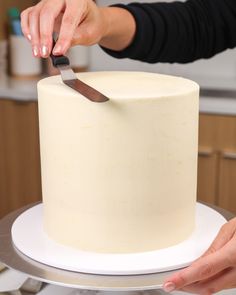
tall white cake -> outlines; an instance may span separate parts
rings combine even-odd
[[[87,251],[111,253],[125,253],[150,251],[174,245],[188,238],[194,229],[196,196],[198,129],[198,111],[199,89],[197,84],[189,80],[170,76],[139,72],[98,72],[94,73],[82,73],[78,75],[81,80],[94,87],[109,97],[110,101],[103,103],[94,103],[63,84],[59,75],[41,80],[38,84],[39,112],[42,180],[44,212],[44,228],[49,237],[62,244]]]

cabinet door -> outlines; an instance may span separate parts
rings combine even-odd
[[[218,205],[236,214],[236,116],[206,115],[200,115],[199,132],[199,149],[198,196],[199,200],[206,201]]]
[[[221,153],[219,171],[220,171],[219,184],[219,206],[231,212],[236,214],[236,150],[234,151],[225,151]]]
[[[38,119],[36,102],[16,102],[8,100],[0,100],[0,218],[11,211],[30,203],[37,201],[41,199],[41,186],[40,167],[39,144]]]
[[[198,168],[198,175],[197,196],[198,200],[210,203],[216,205],[217,203],[217,197],[218,189],[217,191],[218,163],[218,142],[219,126],[219,122],[218,117],[213,115],[201,114],[199,118],[199,145]]]
[[[219,138],[218,142],[219,150],[223,151],[236,151],[236,116],[218,116],[218,120],[219,124],[218,123],[219,129]]]
[[[217,153],[214,152],[212,148],[207,148],[199,147],[198,160],[198,176],[197,197],[198,201],[202,201],[213,204],[217,205],[217,175],[218,171],[217,168],[217,164],[218,160]]]
[[[213,115],[204,114],[200,114],[199,119],[199,147],[206,147],[209,149],[217,150],[219,146],[218,140],[219,142],[220,125],[219,116]]]
[[[219,180],[219,205],[224,208],[236,214],[236,116],[219,116],[220,126],[219,143],[221,152],[220,153],[220,160],[219,171],[220,175]]]

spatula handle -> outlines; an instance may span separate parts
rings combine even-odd
[[[52,62],[53,66],[56,67],[60,66],[61,65],[68,65],[70,64],[69,60],[66,56],[62,55],[57,55],[57,56],[52,54],[53,49],[56,43],[53,37],[53,45],[52,50],[50,55]]]
[[[53,66],[56,67],[60,66],[61,65],[69,65],[70,63],[68,58],[67,57],[62,55],[56,56],[52,54],[50,54],[50,55],[52,62]]]

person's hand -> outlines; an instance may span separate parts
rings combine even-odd
[[[236,217],[223,226],[210,247],[203,255],[188,267],[176,273],[167,279],[163,285],[163,289],[167,292],[171,292],[175,290],[180,290],[196,294],[205,295],[210,295],[222,290],[236,287]]]
[[[41,0],[38,4],[23,11],[21,15],[21,22],[23,34],[31,41],[34,55],[37,56],[47,57],[50,53],[52,48],[52,38],[53,32],[58,32],[59,34],[58,40],[53,52],[55,54],[64,54],[73,43],[74,39],[79,39],[79,43],[89,45],[99,42],[103,35],[105,35],[106,25],[103,17],[102,10],[100,10],[92,0]]]
[[[133,17],[127,10],[117,7],[99,7],[91,0],[41,0],[38,4],[23,11],[21,15],[21,23],[23,34],[31,41],[34,56],[39,57],[48,57],[52,49],[52,38],[53,32],[58,33],[58,39],[53,51],[53,55],[58,55],[65,54],[69,47],[75,45],[84,45],[89,46],[97,43],[111,49],[120,50],[126,47],[131,42],[135,32],[135,22]]]

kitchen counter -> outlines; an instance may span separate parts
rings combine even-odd
[[[199,107],[200,113],[211,114],[224,115],[228,115],[235,116],[236,114],[236,95],[235,98],[221,97],[213,97],[201,96],[200,99],[200,103]]]
[[[216,114],[227,115],[236,115],[236,81],[231,80],[227,79],[222,85],[222,80],[220,86],[216,88],[216,82],[209,84],[208,82],[207,89],[203,82],[198,78],[194,79],[199,83],[201,87],[200,108],[200,113]],[[0,76],[0,99],[8,99],[18,101],[37,101],[37,83],[39,79],[26,80],[22,79],[13,78],[6,76]]]
[[[33,101],[37,100],[37,83],[39,79],[28,79],[12,78],[5,75],[0,75],[0,99],[10,99],[18,101]]]

